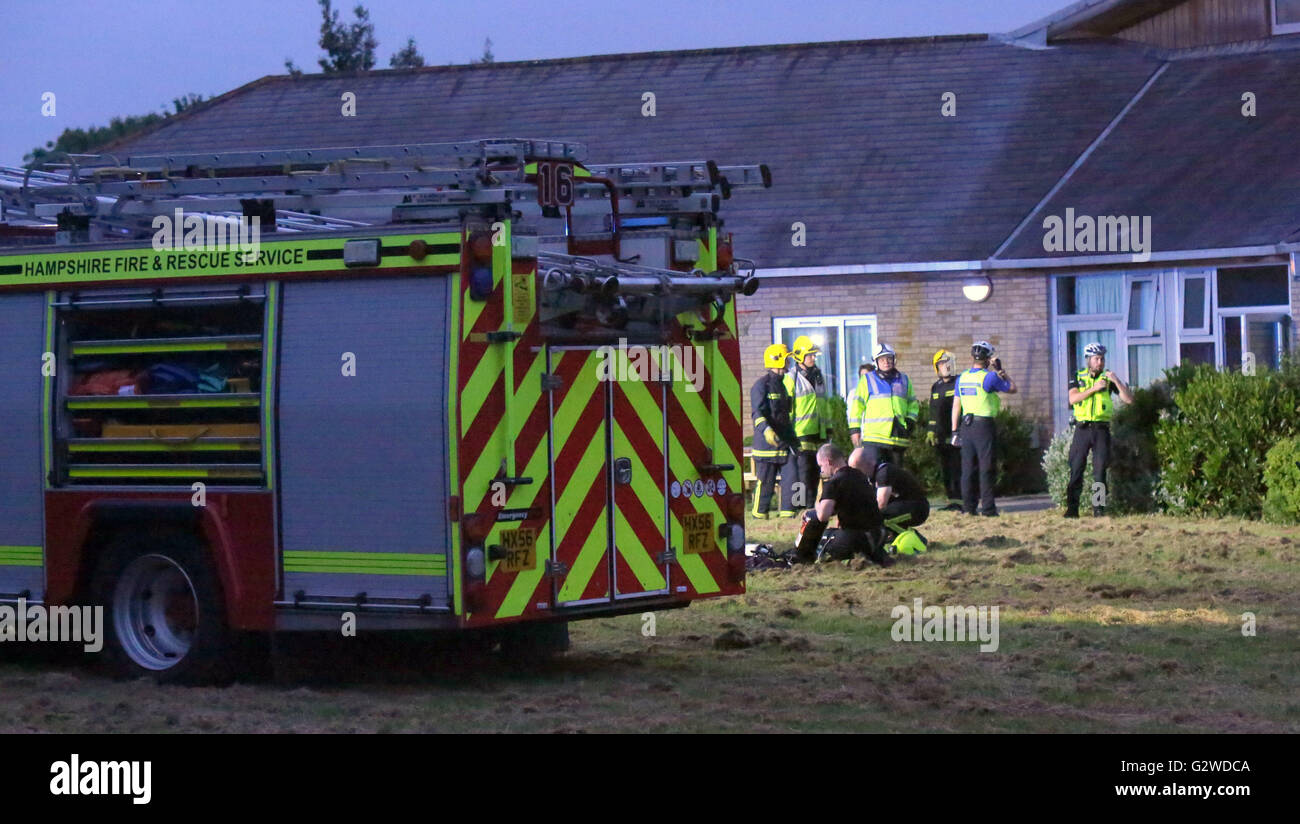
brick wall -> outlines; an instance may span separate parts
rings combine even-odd
[[[934,375],[931,359],[939,347],[954,351],[962,368],[970,367],[969,346],[976,339],[986,339],[993,343],[1009,374],[1018,382],[1019,394],[1005,397],[1003,404],[1039,422],[1041,445],[1045,446],[1050,433],[1052,393],[1048,276],[1040,271],[991,276],[994,290],[984,303],[973,303],[962,296],[962,278],[951,274],[819,276],[765,280],[753,297],[738,297],[746,435],[751,433],[748,389],[762,372],[762,350],[773,341],[773,318],[849,314],[875,314],[877,321],[877,340],[891,344],[899,353],[898,368],[911,376],[919,399],[927,398]]]

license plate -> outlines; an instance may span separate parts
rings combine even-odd
[[[696,513],[684,516],[683,523],[685,554],[698,554],[716,549],[716,538],[714,534],[713,519],[713,513]]]
[[[520,528],[513,530],[505,531],[501,533],[504,556],[500,562],[501,568],[507,572],[518,572],[536,569],[536,530],[532,528]]]

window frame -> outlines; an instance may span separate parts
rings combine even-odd
[[[847,399],[848,394],[858,385],[855,379],[850,385],[848,374],[850,370],[856,380],[857,373],[857,364],[848,364],[845,329],[849,326],[870,326],[873,346],[879,341],[879,328],[876,314],[849,314],[844,315],[780,316],[772,316],[772,341],[780,342],[783,330],[789,329],[835,327],[839,336],[837,372],[836,377],[841,387],[828,387],[841,397]]]
[[[1300,33],[1300,21],[1293,23],[1282,23],[1278,22],[1277,4],[1276,0],[1270,0],[1269,6],[1271,30],[1273,35],[1284,34]]]
[[[1163,308],[1160,272],[1156,271],[1149,274],[1126,274],[1124,282],[1126,287],[1123,291],[1123,321],[1126,338],[1160,338],[1161,317]],[[1154,291],[1153,308],[1149,325],[1135,329],[1129,327],[1134,287],[1137,283],[1149,283]]]
[[[1202,270],[1178,270],[1178,281],[1177,329],[1180,342],[1208,342],[1194,339],[1202,337],[1211,338],[1215,335],[1213,330],[1215,302],[1214,297],[1216,285],[1214,268]],[[1203,298],[1202,326],[1197,327],[1185,327],[1186,291],[1186,282],[1191,279],[1203,279],[1205,283]]]

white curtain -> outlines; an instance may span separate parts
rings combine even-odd
[[[1162,375],[1164,364],[1163,346],[1159,344],[1142,344],[1128,346],[1129,376],[1129,383],[1132,388],[1142,388],[1148,386]]]
[[[1075,278],[1075,306],[1077,314],[1119,314],[1122,309],[1124,279],[1122,275],[1106,276],[1081,276]]]

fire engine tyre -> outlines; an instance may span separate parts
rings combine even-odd
[[[192,537],[179,535],[157,538],[124,537],[109,547],[95,576],[96,603],[105,607],[106,649],[108,664],[122,677],[150,677],[162,684],[200,684],[227,683],[232,677],[233,636],[227,626],[224,605],[216,575],[198,543]]]

